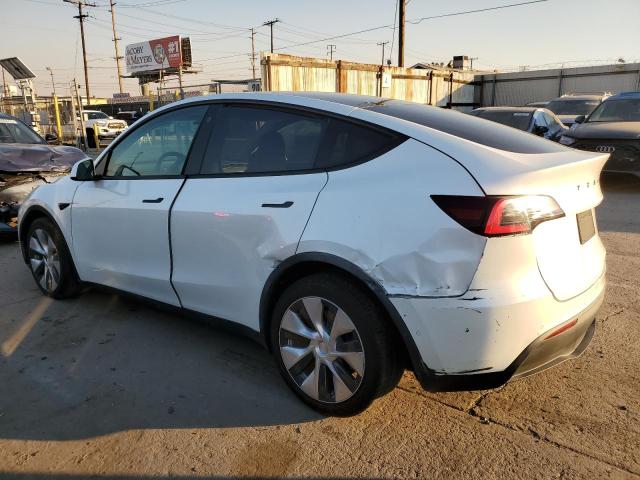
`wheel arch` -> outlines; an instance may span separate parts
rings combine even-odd
[[[54,215],[44,207],[36,204],[29,207],[25,213],[21,218],[18,228],[18,233],[20,241],[20,248],[24,263],[28,263],[28,258],[25,239],[30,227],[34,221],[40,218],[47,218],[59,229],[64,243],[62,247],[64,248],[71,261],[72,272],[78,282],[80,279],[75,263],[75,261],[71,253],[68,240]]]
[[[31,205],[29,208],[21,218],[18,228],[18,233],[20,241],[20,248],[24,262],[27,264],[28,260],[25,239],[30,226],[36,219],[44,217],[49,219],[53,224],[58,225],[53,215],[45,208],[39,205]]]
[[[260,332],[269,351],[273,351],[269,335],[272,312],[281,293],[296,280],[315,273],[324,272],[333,272],[348,277],[363,288],[383,310],[397,331],[399,339],[406,353],[408,363],[407,367],[414,369],[421,369],[423,364],[419,351],[406,325],[398,312],[389,300],[383,287],[358,266],[349,261],[335,255],[319,252],[304,252],[290,257],[280,263],[267,279],[261,295],[259,308]]]

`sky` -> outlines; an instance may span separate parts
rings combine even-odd
[[[397,30],[393,29],[398,0],[244,1],[193,0],[117,0],[115,10],[121,55],[126,44],[178,34],[191,37],[194,64],[203,70],[199,74],[185,76],[184,85],[206,84],[213,79],[232,79],[251,78],[250,54],[251,50],[250,27],[256,27],[256,52],[269,50],[269,28],[261,24],[276,17],[282,21],[274,26],[275,52],[326,58],[328,44],[337,45],[333,58],[368,63],[379,63],[381,56],[380,42],[390,41],[386,46],[387,57],[392,46],[392,63],[397,64]],[[405,67],[420,62],[447,62],[455,55],[475,56],[474,67],[491,70],[516,70],[522,66],[537,69],[613,63],[622,56],[627,62],[640,61],[640,0],[552,0],[504,9],[414,22],[421,18],[517,3],[525,0],[409,0],[406,11]],[[0,58],[17,56],[36,73],[35,88],[40,95],[50,95],[52,88],[47,66],[53,70],[58,95],[67,94],[73,77],[84,84],[80,38],[76,7],[60,0],[0,0]],[[85,23],[85,30],[91,92],[92,96],[109,96],[118,91],[108,0],[92,0],[98,6],[85,9],[90,16]],[[386,25],[390,27],[330,40],[325,38]],[[139,95],[137,80],[125,79],[125,91]]]

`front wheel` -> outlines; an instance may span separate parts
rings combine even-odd
[[[56,225],[47,218],[38,218],[31,224],[26,238],[29,267],[38,286],[45,295],[58,299],[66,298],[75,295],[79,289],[79,284],[75,275],[71,258],[62,234]]]
[[[356,414],[367,408],[374,399],[395,387],[403,370],[395,333],[378,304],[355,283],[340,275],[326,274],[316,274],[299,280],[286,289],[276,304],[271,325],[271,344],[282,376],[297,395],[314,408],[324,413],[343,416]]]

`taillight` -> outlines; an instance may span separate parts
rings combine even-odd
[[[483,197],[465,196],[434,195],[430,196],[438,206],[454,220],[472,232],[485,236],[498,236],[528,234],[540,223],[565,216],[564,212],[552,197],[542,195],[501,197],[497,196],[487,196]]]

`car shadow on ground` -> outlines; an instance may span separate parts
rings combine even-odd
[[[319,420],[321,416],[303,404],[286,386],[267,350],[250,339],[114,294],[92,290],[72,300],[55,301],[41,295],[26,268],[20,265],[10,269],[14,276],[0,305],[0,385],[4,385],[0,399],[0,438],[11,439],[61,440],[87,438],[130,429],[176,429],[257,426],[292,424]],[[19,262],[17,246],[2,244],[0,250],[16,248],[16,257],[10,262]]]
[[[597,221],[599,230],[603,232],[609,231],[614,232],[640,233],[640,224],[637,220],[640,215],[640,178],[631,175],[621,174],[603,173],[601,177],[601,186],[604,196],[604,201],[597,209]],[[615,199],[615,202],[607,202],[607,199]]]

